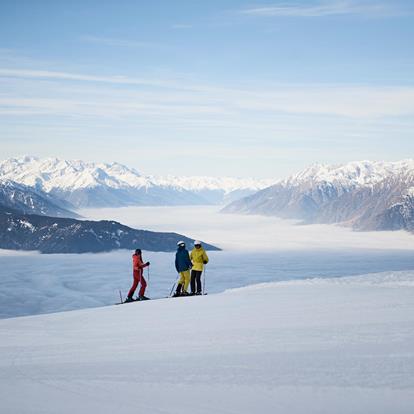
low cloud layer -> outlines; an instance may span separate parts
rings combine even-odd
[[[270,217],[250,215],[222,214],[218,213],[219,207],[146,207],[110,209],[84,210],[80,213],[88,218],[95,219],[114,219],[122,222],[132,227],[158,231],[175,231],[217,245],[222,248],[237,251],[245,251],[316,250],[355,249],[414,250],[414,236],[406,232],[354,232],[348,228],[332,225],[301,225],[297,222]]]

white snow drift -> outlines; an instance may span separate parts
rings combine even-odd
[[[258,285],[203,297],[171,299],[0,321],[0,398],[2,411],[9,414],[138,413],[186,414],[191,413],[250,413],[364,413],[414,413],[414,275],[411,271],[335,279],[314,280]]]

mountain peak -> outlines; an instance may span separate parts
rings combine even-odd
[[[107,163],[86,162],[79,160],[70,161],[57,158],[47,158],[27,157],[21,160],[10,159],[0,163],[0,176],[52,194],[78,207],[104,207],[128,205],[215,204],[222,203],[225,197],[229,200],[247,195],[270,185],[274,181],[267,180],[243,179],[220,177],[185,177],[165,176],[167,177],[141,175],[138,171],[117,162]]]
[[[227,206],[223,211],[228,212],[274,215],[284,218],[300,219],[310,223],[338,223],[350,226],[360,230],[392,230],[405,229],[414,232],[414,200],[413,196],[414,180],[414,160],[408,159],[394,162],[374,161],[355,161],[340,165],[333,165],[315,164],[296,174],[268,188],[249,197],[241,199]]]
[[[406,160],[391,162],[362,160],[364,161],[354,161],[344,164],[335,165],[323,164],[314,164],[298,173],[291,176],[286,179],[279,182],[285,185],[302,185],[307,182],[339,184],[345,187],[351,187],[372,186],[382,181],[386,178],[392,175],[398,175],[409,172],[414,176],[414,160],[408,159]]]

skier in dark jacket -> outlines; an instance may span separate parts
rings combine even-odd
[[[175,261],[175,265],[176,269],[180,276],[174,296],[187,296],[188,294],[187,290],[190,282],[190,270],[192,266],[192,263],[190,259],[188,250],[187,250],[183,241],[179,241],[177,244],[178,248],[176,254]]]

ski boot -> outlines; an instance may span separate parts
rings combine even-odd
[[[182,284],[178,284],[176,290],[176,291],[173,295],[172,297],[177,297],[181,296]]]

